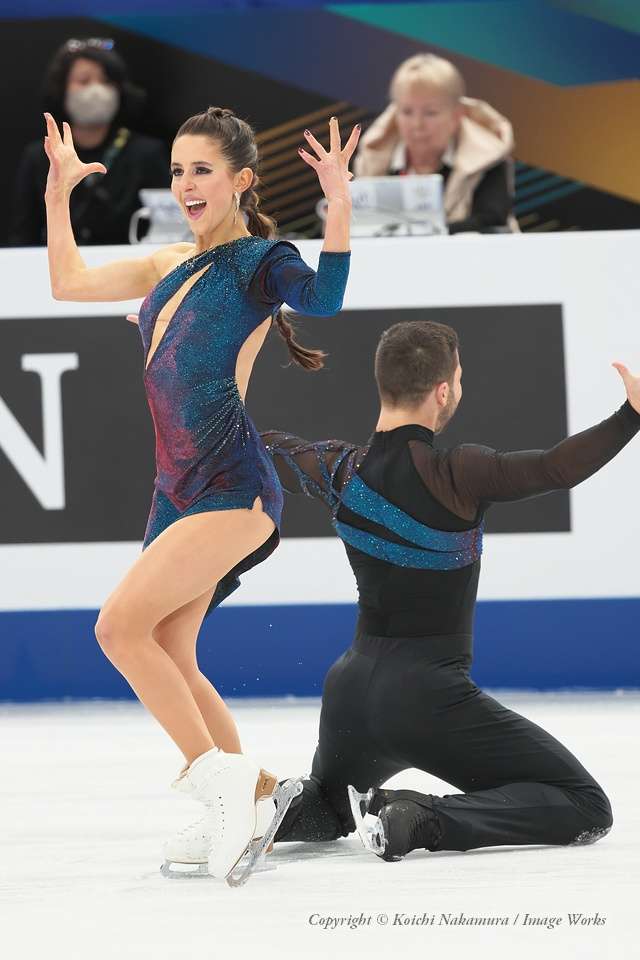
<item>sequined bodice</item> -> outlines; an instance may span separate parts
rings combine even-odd
[[[235,381],[237,357],[243,344],[257,326],[265,320],[265,306],[249,295],[248,283],[258,263],[273,242],[256,237],[246,237],[216,247],[179,265],[159,282],[143,303],[139,319],[145,362],[144,383],[156,433],[157,486],[182,510],[206,490],[235,488],[249,479],[245,476],[249,463],[243,463],[250,448],[262,445],[246,412]],[[162,309],[192,276],[204,270],[183,296],[146,366],[156,321]]]
[[[218,497],[218,503],[245,502],[260,494],[265,509],[279,521],[281,494],[278,479],[257,430],[247,415],[236,384],[236,367],[240,350],[255,329],[285,302],[301,313],[330,316],[341,308],[349,267],[349,252],[321,252],[317,273],[303,261],[297,248],[287,241],[248,236],[218,246],[177,266],[155,286],[142,305],[139,317],[145,364],[144,383],[156,433],[157,489],[167,496],[178,510],[191,509],[196,502]],[[161,311],[193,276],[195,280],[185,292],[149,358],[155,324]]]
[[[155,429],[157,474],[144,543],[146,547],[176,522],[193,515],[223,510],[252,509],[258,502],[276,526],[270,538],[219,579],[210,607],[215,607],[239,585],[238,576],[266,558],[277,545],[282,508],[282,490],[275,468],[255,427],[245,410],[236,382],[236,369],[241,348],[256,329],[285,302],[296,311],[313,315],[334,315],[341,307],[349,270],[350,252],[321,252],[317,272],[303,261],[297,248],[287,241],[248,236],[218,246],[177,266],[155,286],[142,305],[139,317],[145,364],[144,382]],[[178,305],[150,354],[155,325],[163,307],[170,313],[174,302]]]

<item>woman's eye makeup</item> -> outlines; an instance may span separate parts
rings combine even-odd
[[[202,166],[198,166],[194,168],[194,173],[197,175],[204,175],[209,174],[213,172],[211,168]],[[176,167],[171,169],[171,173],[174,178],[181,176],[183,172],[182,168]]]

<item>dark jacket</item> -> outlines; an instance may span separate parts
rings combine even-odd
[[[70,203],[72,224],[77,243],[83,245],[127,244],[131,216],[141,205],[138,194],[140,189],[146,187],[170,187],[169,157],[165,145],[160,141],[131,131],[126,142],[115,154],[106,175],[91,176],[77,186],[72,193]],[[19,167],[13,198],[13,213],[8,237],[10,246],[37,246],[46,244],[46,215],[44,197],[49,165],[41,140],[29,144],[25,149]],[[78,156],[84,162],[103,162],[106,154],[117,135],[115,130],[104,145],[90,150],[77,149]]]

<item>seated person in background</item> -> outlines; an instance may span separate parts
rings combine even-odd
[[[125,244],[129,242],[129,224],[132,214],[141,206],[138,194],[142,187],[170,187],[168,152],[161,141],[134,132],[126,126],[144,101],[144,93],[130,83],[124,61],[114,50],[112,40],[68,40],[55,54],[49,66],[45,86],[45,107],[57,117],[70,123],[77,153],[82,162],[101,162],[108,168],[108,174],[89,176],[74,190],[70,202],[72,226],[78,244]],[[44,196],[49,163],[41,139],[28,145],[21,158],[13,200],[14,210],[9,232],[9,244],[15,246],[46,245],[46,222]]]
[[[507,227],[516,233],[518,226],[511,214],[513,199],[513,166],[510,154],[514,146],[512,126],[509,121],[485,102],[465,97],[464,79],[453,63],[431,54],[418,54],[403,62],[393,76],[390,88],[391,103],[362,136],[354,164],[355,176],[372,176],[440,173],[444,179],[444,205],[450,233]]]

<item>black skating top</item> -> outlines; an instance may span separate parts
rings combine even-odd
[[[574,487],[608,463],[640,430],[640,416],[627,401],[615,414],[593,427],[564,440],[551,449],[501,453],[485,446],[466,444],[443,450],[433,448],[434,432],[418,424],[375,433],[364,448],[337,440],[313,442],[270,430],[262,435],[285,490],[321,498],[333,512],[336,529],[342,538],[357,581],[361,626],[369,634],[392,637],[471,634],[480,568],[481,536],[484,513],[492,503],[518,500]],[[442,567],[441,552],[458,558]],[[450,542],[438,544],[438,535],[449,536]]]

